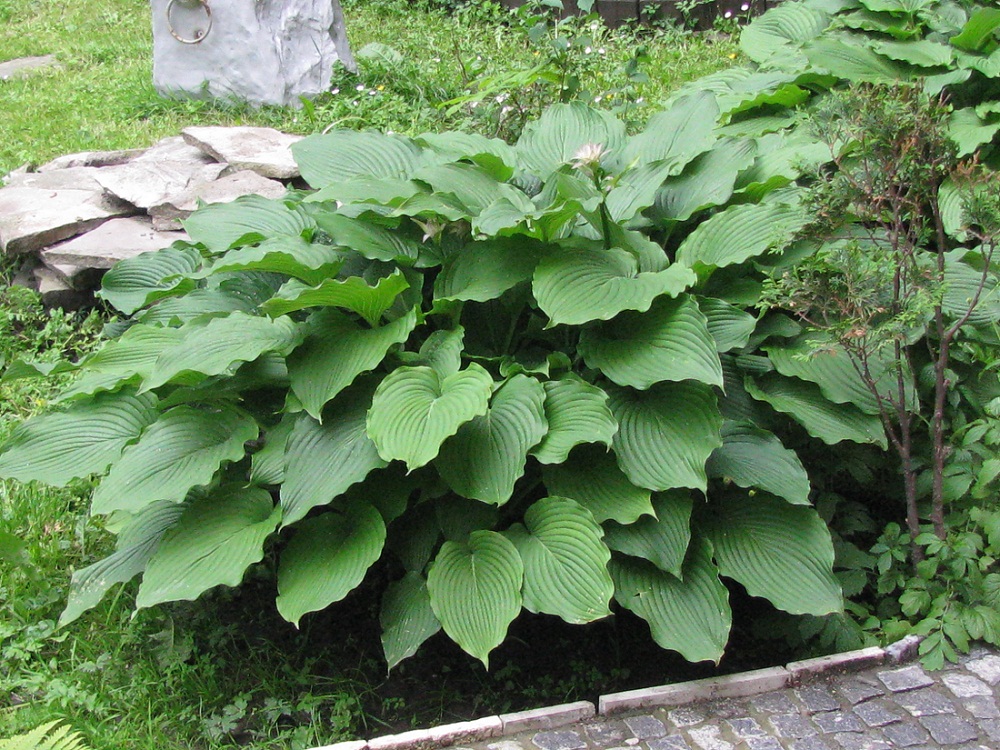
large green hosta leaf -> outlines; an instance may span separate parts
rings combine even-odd
[[[828,528],[813,508],[793,505],[761,493],[751,496],[731,496],[713,501],[699,516],[699,527],[711,539],[720,572],[742,584],[751,595],[767,598],[777,607],[793,614],[823,615],[842,610],[843,598],[840,586],[832,571],[834,552]]]
[[[699,91],[678,98],[666,109],[652,116],[644,130],[629,140],[623,151],[620,162],[624,167],[637,161],[642,164],[659,161],[663,161],[667,169],[663,177],[679,174],[684,167],[698,155],[710,149],[716,138],[714,126],[719,115],[719,107],[714,95],[706,91]]]
[[[303,615],[320,610],[342,599],[361,583],[368,568],[380,557],[386,539],[386,529],[380,513],[368,503],[356,501],[346,505],[341,512],[330,512],[298,522],[295,534],[282,553],[278,570],[278,587],[277,608],[282,617],[297,626]]]
[[[544,178],[571,161],[581,148],[589,144],[601,146],[606,151],[613,151],[623,144],[625,137],[624,123],[605,112],[594,109],[582,103],[575,102],[568,104],[557,104],[547,108],[539,119],[527,125],[515,148],[519,159],[526,169]]]
[[[398,271],[379,279],[374,286],[370,285],[361,276],[353,276],[343,279],[326,279],[314,287],[295,280],[290,280],[281,287],[275,295],[261,307],[268,315],[278,316],[310,307],[339,307],[355,312],[365,319],[371,326],[376,326],[386,311],[393,305],[400,294],[410,286],[403,273]]]
[[[654,515],[650,491],[632,484],[618,466],[613,455],[604,449],[589,445],[577,447],[567,460],[543,468],[544,483],[550,495],[572,498],[589,510],[599,524],[610,519],[622,524],[633,523],[644,514]]]
[[[531,612],[556,615],[573,625],[590,622],[611,614],[608,605],[615,588],[606,567],[612,555],[602,541],[603,531],[588,511],[575,501],[566,498],[548,497],[535,502],[525,513],[524,524],[515,524],[505,533],[517,548],[524,565],[523,606]]]
[[[708,330],[715,342],[716,350],[721,353],[747,346],[749,340],[757,325],[757,319],[735,306],[729,304],[723,300],[712,297],[707,297],[699,300],[699,306],[706,319]]]
[[[551,325],[565,324],[577,325],[594,320],[609,320],[625,310],[647,311],[654,299],[660,295],[677,296],[697,280],[690,268],[675,264],[660,272],[640,272],[638,261],[632,253],[618,248],[606,249],[597,242],[560,247],[541,260],[535,270],[533,290],[539,306],[551,318]]]
[[[643,560],[616,556],[612,560],[610,568],[615,584],[615,600],[648,622],[653,639],[663,648],[677,651],[690,661],[719,661],[729,636],[732,618],[727,589],[718,578],[718,570],[711,560],[711,546],[703,539],[695,539],[683,567],[682,580]]]
[[[466,369],[444,378],[431,367],[399,367],[387,376],[378,387],[368,417],[368,431],[384,460],[403,460],[410,470],[423,466],[437,456],[441,444],[465,423],[487,411],[493,384],[492,378],[486,370],[474,363]]]
[[[649,163],[630,169],[623,174],[607,197],[607,208],[612,220],[624,225],[632,221],[638,213],[653,205],[658,191],[666,179],[681,170],[668,161],[659,161]]]
[[[229,251],[215,261],[211,266],[192,276],[196,278],[205,277],[218,273],[245,270],[252,270],[277,273],[295,277],[308,284],[319,284],[323,279],[335,275],[344,261],[343,253],[328,245],[310,243],[300,236],[285,235],[268,239],[257,245],[242,247]]]
[[[488,654],[504,640],[509,625],[520,611],[522,602],[521,590],[524,571],[523,564],[515,546],[498,532],[482,530],[471,532],[467,543],[448,541],[443,544],[428,574],[428,586],[433,611],[448,635],[465,651],[489,667]]]
[[[172,247],[157,251],[145,253],[120,261],[104,275],[99,295],[124,314],[130,315],[140,308],[159,299],[188,292],[195,288],[195,282],[188,277],[200,267],[203,259],[196,249],[185,247]]]
[[[772,63],[776,61],[795,60],[794,56],[803,43],[820,35],[826,28],[830,21],[829,15],[821,9],[799,2],[787,2],[760,16],[742,30],[740,37],[741,50],[753,61],[761,64]]]
[[[435,300],[455,299],[482,302],[500,297],[503,293],[517,284],[531,279],[535,266],[545,250],[545,246],[521,237],[516,239],[504,239],[470,242],[448,256],[435,282]]]
[[[656,515],[643,517],[626,526],[613,521],[605,522],[605,543],[612,550],[647,560],[661,570],[680,578],[683,573],[682,568],[691,539],[691,518],[693,503],[689,493],[682,491],[673,491],[666,493],[656,493],[653,503]]]
[[[420,243],[402,231],[330,212],[320,212],[315,217],[320,229],[327,234],[337,246],[354,251],[369,259],[398,263],[405,266],[416,264],[421,250]]]
[[[879,415],[879,400],[865,383],[849,353],[839,345],[812,338],[809,333],[783,345],[774,344],[763,347],[773,365],[781,374],[806,380],[817,384],[824,396],[836,403],[852,404],[867,414]],[[884,347],[882,351],[868,358],[868,370],[875,386],[883,399],[893,397],[898,399],[897,370],[903,363],[893,362],[890,347]],[[914,403],[915,396],[912,378],[907,372],[903,377],[908,402]]]
[[[532,451],[532,455],[542,464],[560,464],[566,461],[572,449],[579,444],[600,442],[609,447],[618,426],[607,404],[608,398],[606,392],[571,373],[557,380],[548,380],[543,383],[545,394],[545,413],[548,429],[543,439]]]
[[[661,220],[685,221],[699,210],[713,206],[725,204],[732,195],[738,174],[753,163],[756,147],[752,139],[725,138],[718,141],[712,150],[699,156],[686,167],[682,173],[667,180],[658,191],[654,203],[655,207],[653,215]]]
[[[424,166],[413,174],[413,179],[425,183],[430,186],[435,194],[447,194],[455,197],[466,210],[467,218],[473,218],[498,201],[504,201],[525,212],[532,210],[533,205],[528,197],[524,193],[513,186],[499,181],[486,170],[476,165],[464,163],[449,163]]]
[[[273,320],[237,312],[221,318],[214,318],[206,322],[196,321],[184,327],[180,339],[159,355],[143,388],[152,389],[162,385],[185,373],[197,373],[208,376],[224,373],[236,364],[254,360],[267,352],[285,353],[294,347],[301,338],[299,326],[286,316]]]
[[[705,464],[712,452],[721,444],[720,431],[722,421],[714,394],[709,387],[689,382],[657,384],[645,391],[609,386],[610,407],[620,427],[613,443],[620,467],[634,484],[654,490],[685,488],[705,490],[707,486]]]
[[[463,424],[454,435],[443,444],[435,464],[442,477],[455,492],[465,497],[499,505],[510,499],[516,482],[523,474],[529,450],[541,440],[547,429],[544,409],[545,393],[539,381],[525,375],[515,375],[502,385],[493,395],[487,412]]]
[[[246,244],[258,242],[266,238],[283,235],[300,236],[306,231],[315,227],[315,221],[299,206],[290,207],[281,201],[267,199],[258,195],[246,195],[228,203],[211,204],[198,210],[182,223],[193,242],[204,244],[211,252],[221,253],[237,243]]]
[[[729,208],[699,225],[682,243],[677,253],[677,262],[687,266],[698,264],[711,267],[722,267],[740,263],[786,245],[805,222],[806,216],[801,208],[783,203],[737,205]]]
[[[407,178],[423,160],[422,151],[408,138],[369,131],[362,132],[340,129],[328,134],[310,136],[292,145],[292,153],[305,180],[314,188],[322,188],[361,175],[385,178]]]
[[[419,573],[409,572],[401,579],[390,584],[383,595],[380,616],[382,631],[381,639],[384,654],[389,670],[405,659],[413,655],[422,643],[439,631],[441,627],[431,607],[427,583]]]
[[[286,413],[278,423],[272,427],[266,427],[263,431],[264,445],[252,455],[251,462],[250,484],[258,486],[270,486],[283,484],[285,475],[285,455],[288,439],[297,420],[297,415]]]
[[[112,586],[126,582],[143,572],[165,533],[175,524],[184,510],[184,506],[170,502],[158,502],[149,506],[132,518],[118,536],[115,552],[94,564],[73,572],[66,606],[59,619],[59,625],[63,626],[75,620],[84,612],[98,604]]]
[[[805,428],[809,434],[830,445],[847,440],[860,443],[871,443],[886,449],[887,440],[882,424],[878,416],[867,414],[849,404],[837,404],[826,398],[815,384],[794,378],[786,378],[773,374],[754,380],[747,377],[743,386],[753,398],[768,403],[777,411],[788,414]]]
[[[673,299],[660,298],[644,313],[624,312],[612,320],[583,330],[580,337],[579,350],[588,366],[599,370],[617,384],[646,390],[656,382],[694,380],[712,385],[722,386],[722,371],[715,340],[709,332],[706,319],[694,298],[687,294]]]
[[[1000,320],[1000,300],[996,294],[997,276],[995,272],[984,273],[968,263],[956,258],[947,258],[944,277],[944,291],[941,303],[945,314],[953,319],[960,318],[968,312],[973,300],[978,295],[977,303],[970,314],[967,322],[971,325],[995,323]],[[982,256],[970,255],[976,264],[982,264]]]
[[[347,490],[350,486],[362,481],[372,471],[386,466],[366,432],[366,414],[371,403],[374,383],[363,383],[347,389],[336,398],[323,413],[324,419],[323,425],[304,413],[299,415],[286,444],[284,479],[280,492],[284,526],[291,524],[302,518],[314,507],[327,504]]]
[[[97,489],[92,499],[92,512],[102,515],[120,509],[134,514],[159,499],[181,503],[191,488],[209,483],[222,462],[240,460],[245,454],[244,444],[258,436],[258,427],[252,418],[230,406],[222,406],[198,408],[182,405],[165,412],[159,419],[144,431],[139,441],[127,448]]]
[[[63,486],[71,479],[105,471],[110,464],[118,459],[127,445],[135,441],[146,428],[157,419],[156,398],[153,394],[136,395],[130,391],[112,394],[100,394],[89,400],[78,402],[65,411],[37,416],[17,426],[0,451],[0,475],[24,482],[35,480],[56,486]]]
[[[264,489],[229,486],[215,491],[186,508],[178,521],[164,537],[146,567],[136,599],[136,607],[140,609],[169,601],[194,600],[205,591],[217,585],[237,586],[247,568],[264,557],[263,545],[266,539],[275,529],[280,519],[280,509],[274,506],[270,494]]]
[[[306,340],[288,358],[288,368],[292,391],[309,414],[318,420],[322,419],[323,406],[354,381],[361,373],[375,369],[382,362],[391,346],[406,341],[416,324],[416,313],[412,311],[407,315],[378,328],[365,328],[336,309],[324,309],[313,314],[308,320]]]
[[[793,451],[786,449],[775,435],[748,423],[727,421],[722,426],[723,445],[714,452],[708,461],[707,472],[710,477],[732,482],[744,488],[755,487],[780,497],[793,504],[805,505],[809,503],[810,484],[808,475],[797,455]]]

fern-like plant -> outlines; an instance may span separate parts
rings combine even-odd
[[[42,725],[26,733],[5,739],[0,739],[0,750],[89,750],[82,736],[68,726],[57,720]]]

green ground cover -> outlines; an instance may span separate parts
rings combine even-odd
[[[63,629],[55,626],[65,600],[70,570],[96,561],[110,550],[109,536],[87,513],[88,482],[78,482],[63,491],[0,481],[0,531],[18,535],[25,547],[0,546],[0,737],[58,718],[67,719],[99,750],[205,747],[309,747],[356,733],[372,734],[419,721],[506,708],[515,693],[524,701],[555,702],[605,687],[615,665],[600,673],[582,656],[572,679],[529,676],[512,665],[489,674],[470,666],[452,666],[452,652],[424,657],[440,662],[432,679],[445,689],[424,695],[401,684],[383,685],[376,637],[329,618],[313,618],[300,634],[276,618],[267,583],[212,595],[214,606],[174,605],[132,614],[129,588]],[[148,3],[137,0],[0,0],[0,60],[54,53],[62,67],[0,84],[0,172],[74,151],[142,147],[193,124],[259,124],[307,134],[331,126],[372,127],[409,133],[460,126],[488,132],[519,125],[501,112],[513,94],[527,117],[553,96],[551,85],[540,81],[527,98],[522,87],[505,90],[502,80],[481,107],[438,105],[478,90],[476,83],[513,70],[529,70],[553,50],[505,24],[496,8],[457,18],[400,1],[345,1],[349,38],[356,52],[370,43],[390,44],[399,55],[361,58],[361,76],[338,75],[337,92],[302,110],[239,108],[160,100],[152,90]],[[589,39],[568,63],[596,98],[627,108],[635,121],[681,83],[730,64],[738,52],[734,41],[669,32],[614,32],[579,28]],[[43,359],[79,355],[92,347],[106,318],[44,311],[30,291],[6,287],[0,295],[0,353],[8,362],[20,356]],[[0,384],[0,438],[25,416],[44,409],[57,384],[18,381]],[[641,63],[648,81],[625,69],[641,44],[649,56]]]

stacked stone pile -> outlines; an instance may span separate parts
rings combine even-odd
[[[0,192],[0,252],[25,258],[16,281],[40,290],[47,304],[74,308],[89,302],[103,272],[117,261],[188,239],[181,222],[202,203],[228,202],[250,193],[278,199],[299,175],[289,147],[300,138],[268,128],[242,127],[189,127],[180,136],[167,138],[147,149],[73,154],[61,157],[34,170],[23,167],[5,176]]]

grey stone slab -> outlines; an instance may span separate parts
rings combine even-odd
[[[180,228],[180,220],[188,217],[198,208],[199,204],[229,203],[242,196],[254,194],[273,199],[282,198],[288,190],[280,181],[267,178],[249,170],[243,170],[190,186],[163,203],[150,207],[148,212],[156,228]]]
[[[299,170],[292,155],[291,146],[303,137],[295,135],[286,134],[271,128],[253,127],[193,126],[181,131],[186,142],[203,150],[217,160],[228,164],[232,170],[250,170],[268,178],[289,179],[299,176]]]
[[[811,712],[831,711],[841,708],[840,702],[825,685],[806,685],[795,690],[795,693],[802,704]]]
[[[760,737],[750,737],[745,739],[741,745],[748,750],[783,750],[779,741],[773,737],[762,736]]]
[[[808,737],[794,741],[790,746],[790,750],[832,750],[831,744],[824,739],[817,735]]]
[[[988,696],[992,695],[992,689],[987,683],[974,676],[960,673],[949,673],[941,675],[941,680],[956,697],[963,698],[967,698],[977,696]]]
[[[127,149],[123,150],[79,152],[58,157],[37,168],[39,173],[70,168],[85,168],[113,166],[125,163],[139,156],[144,153],[145,149]]]
[[[848,652],[788,663],[785,668],[792,674],[794,679],[799,680],[834,671],[857,670],[881,664],[886,658],[884,650],[877,647],[873,647]]]
[[[732,750],[734,745],[722,738],[720,728],[712,723],[707,725],[688,729],[688,735],[693,745],[700,750]]]
[[[993,719],[979,721],[980,727],[994,743],[1000,743],[1000,721]]]
[[[649,740],[647,746],[649,750],[691,750],[690,745],[679,735],[668,736]]]
[[[867,676],[860,677],[848,678],[838,684],[835,692],[847,700],[850,704],[857,704],[879,696],[884,695],[884,690],[873,678]]]
[[[748,717],[734,718],[726,720],[732,732],[737,738],[742,739],[761,736],[766,734],[761,726],[755,719]]]
[[[635,737],[642,740],[659,738],[667,734],[667,728],[660,720],[653,716],[648,715],[625,717],[624,722]]]
[[[684,706],[669,711],[667,715],[671,723],[676,727],[681,728],[700,724],[708,719],[708,715],[699,707],[688,706]]]
[[[31,73],[46,69],[61,68],[54,55],[45,55],[41,56],[23,57],[0,63],[0,80],[8,80],[25,76]]]
[[[585,725],[585,731],[587,735],[592,742],[602,746],[609,746],[622,740],[625,736],[625,731],[623,726],[617,722],[602,722],[598,723]]]
[[[157,232],[152,227],[151,221],[145,217],[128,217],[109,220],[91,231],[41,251],[41,257],[45,263],[70,264],[81,267],[104,269],[109,268],[117,262],[144,253],[168,247],[175,241],[190,239],[185,232]]]
[[[0,188],[0,249],[9,253],[32,252],[94,228],[110,218],[133,213],[133,208],[96,191],[71,189],[60,190],[20,187]]]
[[[770,713],[788,713],[797,710],[797,706],[791,697],[788,690],[774,692],[761,694],[750,699],[750,704],[756,711]]]
[[[917,657],[919,646],[922,640],[921,636],[913,635],[909,635],[896,642],[888,646],[884,649],[886,653],[887,661],[898,664],[907,662]]]
[[[814,714],[811,718],[813,722],[824,734],[831,734],[843,732],[862,732],[866,728],[859,718],[852,713],[839,710]]]
[[[224,164],[177,160],[149,161],[134,160],[125,164],[95,170],[94,177],[108,192],[140,208],[145,209],[171,202],[194,185],[201,185],[218,178],[225,168]]]
[[[92,167],[84,167],[80,166],[46,172],[20,172],[9,176],[5,183],[9,187],[35,188],[45,190],[87,190],[99,193],[103,192],[103,188],[96,179],[97,169]]]
[[[975,696],[962,701],[963,707],[974,717],[978,719],[987,719],[1000,718],[1000,710],[995,699],[991,697],[979,696]]]
[[[708,678],[688,682],[629,691],[599,696],[599,712],[605,715],[654,706],[680,705],[702,700],[745,697],[787,687],[791,675],[782,668],[768,668],[739,674]]]
[[[805,718],[797,713],[789,713],[787,714],[779,714],[768,716],[767,721],[781,737],[799,739],[811,736],[817,734],[817,729]]]
[[[884,735],[893,743],[898,747],[904,748],[908,748],[920,745],[926,742],[929,737],[928,733],[920,726],[913,722],[905,722],[886,726],[883,730]]]
[[[488,750],[524,750],[524,746],[520,742],[513,740],[500,740],[500,741],[489,743],[487,745]]]
[[[893,696],[893,701],[904,708],[912,715],[917,717],[950,713],[954,713],[955,708],[951,701],[942,694],[930,689],[923,689]]]
[[[919,721],[930,734],[934,741],[943,745],[949,745],[965,743],[978,739],[978,731],[972,724],[955,715],[934,715],[921,717]]]
[[[900,692],[913,690],[934,684],[933,679],[918,665],[912,665],[897,669],[878,672],[878,677],[891,692]]]
[[[85,290],[78,290],[68,283],[51,269],[41,265],[33,271],[36,280],[37,290],[41,296],[44,304],[49,307],[58,307],[69,310],[73,310],[93,304],[93,296]]]
[[[845,733],[835,734],[833,738],[837,745],[844,750],[891,750],[893,746],[883,738],[869,734]]]
[[[588,745],[578,732],[569,730],[557,730],[537,733],[532,738],[532,743],[541,750],[584,750]]]
[[[218,161],[198,147],[189,144],[179,135],[162,139],[146,149],[131,161],[146,162],[179,161],[206,164],[218,163]]]
[[[1000,656],[990,654],[979,658],[968,661],[965,665],[967,669],[992,686],[1000,685]]]
[[[175,3],[168,17],[168,0],[153,0],[153,81],[155,89],[163,96],[244,101],[257,105],[301,106],[301,97],[311,98],[329,89],[333,68],[340,63],[353,70],[354,64],[347,41],[339,0],[212,0],[212,22],[201,5]],[[187,44],[179,42],[174,34],[191,41]]]
[[[875,699],[857,705],[853,708],[854,713],[859,717],[870,727],[881,727],[906,718],[905,714],[899,707],[881,699]]]
[[[727,719],[744,716],[746,712],[745,706],[740,702],[730,699],[720,699],[707,702],[701,706],[708,715],[714,719]]]

